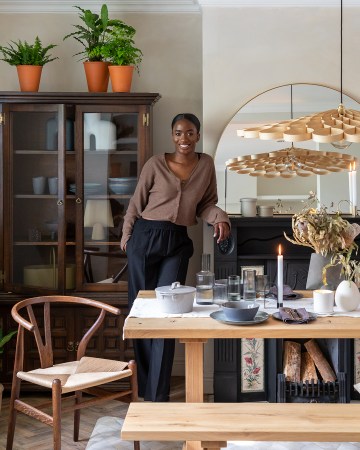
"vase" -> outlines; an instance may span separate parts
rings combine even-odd
[[[311,255],[306,286],[306,290],[312,290],[321,288],[324,284],[323,279],[323,269],[326,265],[330,263],[331,259],[331,255],[324,256],[316,253],[312,253]],[[327,288],[334,290],[344,278],[341,274],[341,265],[335,265],[337,266],[328,267],[326,271]]]
[[[358,288],[354,282],[347,280],[343,280],[336,289],[335,294],[335,303],[339,308],[340,310],[350,312],[348,311],[353,311],[357,309],[360,303],[360,293]]]

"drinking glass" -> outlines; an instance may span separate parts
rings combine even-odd
[[[239,275],[229,275],[228,278],[228,297],[229,301],[238,300],[242,299],[241,298],[240,291],[240,285],[241,279]]]
[[[244,270],[243,273],[243,299],[249,301],[255,300],[256,298],[256,270]]]
[[[219,279],[215,281],[213,289],[213,303],[216,304],[220,305],[228,301],[227,294],[228,296],[228,280],[226,279]]]
[[[256,275],[256,293],[261,297],[263,297],[264,301],[264,309],[265,307],[265,302],[266,296],[270,291],[270,280],[268,275]]]

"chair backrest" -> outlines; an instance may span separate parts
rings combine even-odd
[[[99,314],[93,324],[80,341],[77,351],[77,361],[85,354],[86,348],[91,338],[101,325],[107,312],[120,316],[121,311],[117,308],[98,301],[86,298],[70,296],[58,296],[49,296],[35,297],[22,300],[13,306],[11,313],[13,318],[19,325],[18,329],[14,371],[23,370],[24,350],[24,329],[33,332],[39,354],[41,368],[51,367],[53,364],[53,352],[51,335],[51,318],[50,314],[51,310],[50,304],[60,304],[64,303],[89,306],[99,309]],[[33,308],[33,304],[43,308],[43,333],[41,333]],[[26,310],[28,318],[24,318],[22,314]]]

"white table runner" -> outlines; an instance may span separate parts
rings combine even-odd
[[[128,316],[128,317],[147,318],[183,317],[209,317],[210,313],[218,310],[220,306],[216,304],[208,305],[199,305],[194,301],[193,311],[188,313],[178,314],[168,314],[161,311],[159,304],[156,298],[136,298]],[[304,298],[296,300],[284,300],[283,306],[293,308],[306,308],[306,311],[313,312],[313,298]],[[260,305],[260,310],[272,314],[277,311],[276,300],[270,299],[266,299],[264,309],[264,300],[258,297],[257,301]],[[337,316],[360,317],[360,308],[354,311],[348,312],[341,311],[336,305],[334,308],[334,314],[321,315],[324,316]]]
[[[162,312],[160,309],[159,301],[155,298],[136,298],[130,311],[128,317],[147,318],[154,318],[177,317],[209,317],[210,313],[219,309],[219,306],[214,304],[208,305],[198,305],[194,300],[193,310],[192,312],[180,314],[170,314]]]

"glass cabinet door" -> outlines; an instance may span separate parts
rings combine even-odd
[[[120,249],[120,243],[123,220],[131,197],[134,192],[141,163],[139,159],[145,138],[143,119],[143,115],[139,107],[99,107],[95,110],[85,106],[81,108],[77,122],[82,128],[81,132],[83,137],[81,156],[83,160],[81,164],[84,168],[82,174],[78,174],[77,182],[69,184],[69,190],[82,197],[80,220],[83,237],[83,245],[78,259],[82,258],[84,263],[83,272],[79,276],[79,288],[95,290],[127,290],[126,255]]]
[[[7,224],[4,228],[5,256],[5,288],[17,292],[62,291],[75,288],[75,227],[74,206],[67,202],[64,194],[65,169],[75,173],[74,140],[74,112],[72,108],[61,105],[16,105],[5,105],[4,166],[10,169],[5,171],[4,183],[5,201],[4,207]],[[61,245],[66,241],[68,245]]]

